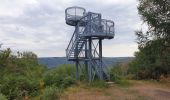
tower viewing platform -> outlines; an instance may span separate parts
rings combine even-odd
[[[79,24],[81,19],[83,19],[81,18],[85,16],[86,12],[86,10],[84,8],[80,7],[70,7],[65,10],[65,13],[66,17],[65,15],[66,22],[68,25],[75,26],[78,24],[79,21]]]
[[[97,38],[110,39],[114,38],[114,22],[110,20],[102,19],[102,17],[100,13],[86,12],[86,10],[85,9],[81,7],[78,7],[74,6],[76,7],[70,7],[65,10],[65,15],[66,23],[71,26],[76,26],[80,28],[77,30],[81,31],[77,33],[77,35],[81,35],[80,36],[88,38],[88,37]],[[82,34],[81,30],[85,30],[84,31]]]
[[[96,77],[100,79],[101,80],[109,80],[109,74],[106,69],[107,67],[102,60],[102,40],[106,39],[110,39],[114,38],[114,22],[110,20],[104,19],[102,19],[102,17],[100,13],[88,12],[83,8],[82,7],[78,7],[74,6],[76,7],[70,7],[65,10],[65,16],[66,24],[70,25],[75,27],[75,30],[67,47],[66,52],[67,60],[70,61],[74,61],[76,66],[76,78],[78,81],[79,77],[79,67],[81,70],[81,67],[85,67],[88,78],[88,79],[90,82],[94,80]]]

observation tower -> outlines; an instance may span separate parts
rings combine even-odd
[[[75,6],[74,7],[70,7],[65,10],[65,16],[66,24],[70,25],[75,27],[75,29],[67,48],[66,49],[66,56],[68,61],[74,61],[76,66],[76,78],[78,81],[79,77],[79,71],[81,71],[81,69],[85,69],[86,72],[84,73],[87,73],[87,79],[91,82],[96,78],[97,78],[101,80],[109,80],[110,78],[110,76],[108,72],[107,71],[107,67],[103,61],[102,58],[102,40],[107,39],[113,39],[115,34],[114,33],[114,22],[110,20],[104,19],[102,19],[101,13],[87,12],[84,8]]]

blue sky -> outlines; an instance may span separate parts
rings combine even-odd
[[[103,40],[103,56],[113,57],[133,56],[134,52],[138,50],[135,38],[136,39],[134,31],[140,29],[142,25],[142,22],[139,17],[137,10],[137,6],[138,2],[135,0],[0,0],[0,43],[3,43],[2,49],[3,48],[11,47],[10,48],[15,51],[32,51],[40,57],[52,57],[65,56],[65,50],[68,44],[72,34],[74,30],[74,27],[69,26],[65,24],[65,8],[72,6],[79,6],[83,7],[88,11],[96,12],[101,13],[103,18],[113,20],[115,23],[115,38],[111,40]]]

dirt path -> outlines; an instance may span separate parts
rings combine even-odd
[[[131,90],[135,90],[140,94],[147,97],[152,100],[170,100],[170,83],[156,83],[146,82],[142,82],[138,81],[136,85],[130,88]]]
[[[108,88],[102,89],[90,88],[83,86],[73,87],[69,88],[66,92],[62,97],[61,100],[170,100],[170,84],[164,84],[148,82],[140,81],[132,81],[130,82],[134,84],[133,85],[126,87],[122,87],[115,84],[114,84]]]

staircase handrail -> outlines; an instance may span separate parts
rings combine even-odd
[[[72,34],[74,35],[71,39],[69,44],[66,50],[67,54],[67,57],[71,56],[70,55],[70,51],[71,53],[72,48],[74,48],[76,42],[74,42],[78,39],[78,35],[76,38],[75,35],[77,33],[75,32]],[[75,39],[74,38],[75,36]],[[69,48],[70,48],[70,49],[69,50]]]

